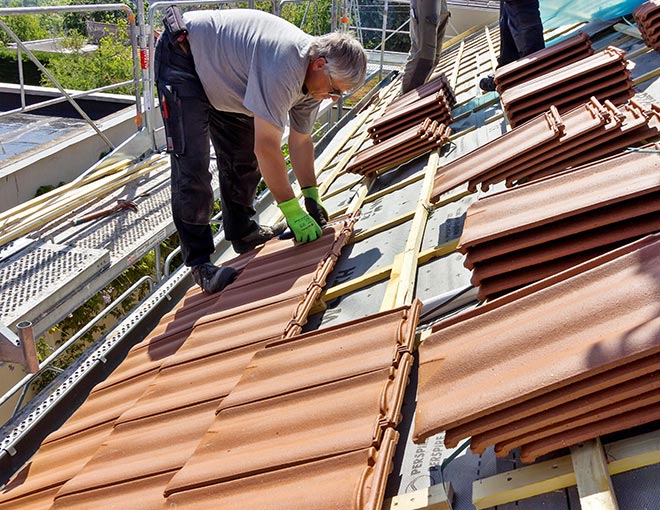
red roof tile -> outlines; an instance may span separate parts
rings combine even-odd
[[[655,234],[577,268],[572,277],[484,311],[444,328],[441,323],[434,334],[421,345],[418,402],[415,424],[415,440],[420,441],[436,432],[461,425],[613,368],[659,352],[660,346],[657,336],[657,303],[660,298],[660,289],[654,276],[660,259],[660,237]],[[482,391],[484,387],[492,388],[487,394]]]

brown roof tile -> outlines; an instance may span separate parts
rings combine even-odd
[[[415,302],[411,309],[407,307],[381,313],[307,334],[279,343],[257,353],[235,389],[222,403],[221,409],[269,398],[299,389],[312,387],[336,380],[397,365],[402,353],[411,352],[419,313],[419,303]],[[297,373],[295,378],[290,377],[290,373]]]
[[[387,429],[380,449],[370,448],[283,469],[175,494],[168,497],[168,504],[184,510],[198,510],[216,508],[227,510],[243,510],[247,508],[267,508],[271,510],[290,510],[293,500],[298,506],[320,510],[334,510],[339,508],[347,510],[376,510],[381,507],[385,488],[385,482],[392,465],[391,461],[398,435],[393,429]]]
[[[397,423],[407,376],[412,359],[411,355],[405,353],[400,370],[385,369],[261,401],[222,410],[183,469],[176,474],[166,489],[166,496],[185,491],[283,468],[371,447],[379,448],[385,430]]]
[[[532,77],[546,73],[592,55],[593,51],[589,37],[584,31],[551,46],[545,48],[497,69],[495,73],[494,78],[500,92]]]
[[[582,273],[567,279],[469,317],[444,328],[440,325],[435,333],[421,345],[418,402],[415,424],[415,440],[420,441],[439,431],[452,428],[561,387],[660,351],[657,335],[657,304],[660,297],[660,288],[654,275],[660,259],[660,237],[653,235],[626,246],[605,258],[592,261],[575,270]],[[482,391],[484,387],[492,388],[487,394]],[[566,303],[579,303],[579,306],[567,306]],[[492,386],[493,377],[499,382]]]
[[[548,437],[523,445],[520,453],[522,462],[531,462],[541,455],[568,446],[572,445],[610,433],[628,429],[660,419],[660,408],[655,397],[653,403],[645,407],[639,407],[634,410],[600,420],[592,419],[585,425],[561,432],[560,434]],[[639,401],[638,405],[643,405],[644,401]]]
[[[461,253],[466,253],[474,246],[500,238],[507,238],[514,234],[567,218],[571,218],[586,212],[621,202],[660,190],[660,182],[657,177],[660,166],[660,155],[654,152],[631,152],[616,156],[557,175],[551,178],[532,183],[483,198],[473,203],[468,210],[464,228],[458,248]]]
[[[508,407],[488,415],[447,430],[444,439],[445,444],[451,448],[456,447],[462,438],[471,435],[476,438],[488,433],[497,434],[499,430],[507,430],[513,422],[522,424],[525,419],[532,416],[545,413],[548,409],[553,409],[596,392],[606,390],[613,386],[634,383],[637,378],[641,378],[656,372],[660,362],[660,354],[655,354],[595,375],[561,388],[543,394],[516,405]],[[478,439],[475,443],[475,451],[481,451]]]
[[[456,103],[456,98],[452,89],[446,77],[442,74],[436,78],[400,96],[392,101],[386,108],[386,114],[423,98],[436,93],[442,89],[449,103],[452,108]]]
[[[660,373],[656,371],[631,379],[619,385],[612,385],[602,390],[592,388],[588,394],[581,397],[575,396],[570,400],[560,405],[547,408],[537,414],[533,414],[500,427],[490,429],[480,434],[473,434],[471,442],[471,450],[477,452],[483,452],[489,446],[495,444],[497,454],[506,455],[512,449],[526,443],[586,424],[592,421],[632,410],[645,404],[636,403],[635,398],[648,403],[648,392],[653,392],[653,398],[660,402]],[[573,388],[571,384],[567,389]]]
[[[533,119],[518,128],[508,132],[467,154],[438,169],[435,176],[434,187],[431,200],[436,203],[442,194],[484,173],[494,167],[505,164],[519,155],[528,151],[533,151],[542,145],[561,136],[563,132],[563,123],[556,109],[552,108],[548,112]]]

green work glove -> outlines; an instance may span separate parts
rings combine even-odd
[[[284,215],[288,225],[294,235],[296,241],[303,242],[309,242],[318,239],[322,234],[322,230],[315,220],[307,213],[303,211],[297,199],[295,198],[279,203],[278,206]]]
[[[319,196],[318,188],[319,187],[315,186],[302,188],[302,192],[304,199],[305,207],[308,213],[312,216],[319,226],[323,227],[327,224],[329,217],[328,213]]]

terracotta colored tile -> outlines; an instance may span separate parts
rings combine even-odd
[[[560,258],[622,241],[634,239],[660,230],[660,193],[655,196],[647,198],[643,203],[648,214],[640,216],[634,216],[630,219],[618,222],[611,222],[602,227],[585,231],[575,235],[563,235],[561,228],[557,229],[553,224],[547,225],[545,230],[555,231],[556,240],[539,244],[522,250],[512,251],[505,255],[497,257],[492,257],[475,265],[471,281],[474,286],[478,285],[480,281],[507,273],[515,272],[523,268],[552,261]],[[602,215],[606,216],[608,211],[602,211]]]
[[[597,53],[556,71],[539,76],[503,92],[501,96],[501,100],[506,109],[510,105],[525,98],[546,94],[552,87],[574,82],[577,77],[588,75],[597,75],[599,70],[615,67],[625,68],[624,57],[626,52],[614,47],[609,47]]]
[[[644,406],[649,392],[657,394],[660,387],[660,374],[656,371],[618,385],[614,385],[599,391],[594,388],[590,393],[580,398],[576,397],[561,405],[547,408],[541,412],[473,436],[470,447],[473,452],[482,453],[488,446],[503,443],[496,446],[496,451],[502,454],[508,453],[511,449],[541,437],[554,434],[554,430],[568,430],[602,417],[609,412],[613,412],[615,408],[608,409],[612,404],[616,404],[617,415],[626,410]],[[633,403],[638,398],[641,405]],[[660,401],[660,393],[654,397]]]
[[[10,501],[0,500],[3,510],[41,510],[48,509],[52,503],[53,499],[60,487],[53,487],[36,492]]]
[[[521,423],[527,418],[547,411],[600,391],[606,391],[613,386],[628,384],[635,384],[635,380],[656,372],[660,362],[660,355],[655,354],[582,380],[572,384],[541,395],[517,405],[509,407],[446,431],[444,441],[447,447],[453,448],[457,446],[462,438],[471,436],[478,437],[486,433],[495,433],[499,430],[508,428],[512,423]]]
[[[592,132],[605,125],[612,115],[603,105],[593,97],[590,101],[572,110],[561,116],[563,126],[562,135],[532,150],[518,154],[515,158],[501,165],[493,166],[474,179],[470,181],[469,189],[476,190],[476,182],[481,183],[482,190],[487,190],[489,185],[498,183],[512,173],[528,167],[548,158],[553,152],[562,151],[564,146],[584,140]]]
[[[450,106],[454,106],[456,103],[456,98],[452,89],[445,76],[441,74],[440,76],[400,96],[391,102],[386,109],[386,113],[397,109],[442,90],[447,98]]]
[[[390,368],[295,392],[258,402],[222,410],[200,443],[195,453],[167,486],[166,495],[262,473],[371,447],[379,447],[385,429],[397,423],[409,370],[412,363],[412,355],[405,354],[397,371]]]
[[[269,398],[305,388],[309,388],[344,378],[397,365],[402,353],[411,351],[418,319],[420,304],[416,301],[411,308],[401,308],[302,335],[290,340],[279,342],[256,354],[246,369],[240,381],[228,397],[223,400],[221,409]],[[296,377],[292,378],[290,373],[295,373]]]
[[[609,251],[619,248],[623,243],[615,243],[611,245],[601,246],[591,250],[584,251],[540,264],[526,267],[515,271],[480,280],[477,297],[481,300],[496,298],[520,288],[550,277],[564,273],[590,260],[601,256]]]
[[[72,497],[101,487],[120,484],[124,482],[156,475],[181,468],[193,452],[199,441],[213,421],[217,400],[135,421],[118,424],[110,435],[81,472],[66,483],[57,495],[55,508],[61,508],[62,497],[72,505]],[[152,504],[152,508],[158,507]]]
[[[622,135],[609,139],[589,150],[572,158],[571,165],[576,166],[598,159],[611,156],[629,148],[652,140],[656,140],[660,134],[660,116],[657,108],[654,104],[654,111],[650,119],[646,120],[647,124],[642,124],[636,129],[633,125],[631,130],[626,130],[626,124],[621,126]],[[562,170],[567,166],[564,161],[559,168],[555,167],[546,168],[527,176],[528,180],[537,180]]]
[[[162,368],[157,377],[136,403],[121,416],[117,423],[122,423],[163,413],[180,408],[222,398],[228,395],[240,378],[243,371],[254,354],[259,350],[265,348],[266,342],[261,342],[241,348],[208,356],[191,361],[178,363]]]
[[[65,437],[79,433],[102,424],[108,424],[111,430],[112,425],[119,416],[133,405],[156,376],[158,370],[154,370],[108,388],[95,389],[73,415],[65,422],[61,428],[55,431],[47,437],[44,443],[61,439]]]
[[[541,75],[592,55],[593,51],[588,35],[583,32],[579,33],[560,42],[533,53],[509,64],[500,67],[496,70],[494,78],[500,92],[531,77]]]
[[[618,108],[619,117],[589,133],[589,137],[581,137],[547,153],[547,158],[531,162],[524,168],[517,169],[507,174],[506,181],[508,186],[531,175],[544,172],[555,173],[569,167],[574,167],[600,158],[593,154],[602,152],[602,148],[611,149],[613,153],[620,153],[622,147],[631,142],[628,136],[637,133],[633,142],[644,140],[645,136],[641,130],[655,114],[631,103]]]
[[[391,461],[398,434],[392,429],[388,429],[380,449],[371,448],[254,476],[174,494],[168,497],[167,504],[182,510],[200,510],[204,509],[243,510],[247,508],[258,508],[264,510],[289,510],[294,500],[296,506],[318,510],[378,510],[382,505],[387,475],[391,469]]]
[[[249,345],[262,340],[271,339],[282,337],[286,329],[286,324],[299,314],[298,310],[301,300],[300,295],[292,298],[256,309],[250,309],[243,311],[232,309],[211,314],[199,320],[195,327],[194,332],[179,351],[162,365],[162,369]],[[262,325],[256,332],[254,324]],[[217,331],[222,331],[222,336],[217,335]]]
[[[0,504],[3,509],[26,503],[27,499],[34,496],[34,502],[41,498],[45,501],[42,508],[49,508],[52,503],[52,498],[64,483],[82,469],[99,445],[111,432],[111,425],[100,425],[43,445],[31,460],[16,477],[5,486],[0,493]]]
[[[624,418],[629,413],[635,413],[641,409],[657,406],[660,401],[660,390],[645,391],[642,386],[634,397],[619,401],[615,388],[612,392],[611,401],[609,405],[596,409],[591,412],[577,414],[564,421],[552,421],[550,425],[544,427],[540,426],[533,431],[526,435],[514,437],[496,445],[496,452],[498,456],[506,456],[511,449],[552,438],[553,441],[561,440],[564,446],[571,435],[582,428],[595,423],[608,421],[608,433],[620,431],[631,427],[618,425],[613,422],[618,418]],[[636,424],[639,425],[653,421],[652,418]],[[530,458],[529,451],[525,457]],[[599,436],[591,436],[590,439]]]
[[[631,428],[660,419],[660,406],[654,404],[618,416],[597,421],[592,421],[588,424],[562,433],[558,436],[553,436],[525,445],[521,448],[521,461],[526,462],[531,462],[541,455],[555,450],[610,433]]]
[[[576,269],[580,274],[547,287],[438,330],[421,345],[418,402],[415,423],[415,440],[420,441],[433,434],[459,425],[599,373],[660,351],[660,344],[656,334],[660,321],[657,315],[657,305],[660,295],[656,270],[660,261],[660,237],[655,234],[621,249],[622,255],[608,262],[595,261]],[[487,394],[482,391],[486,386],[491,389]]]
[[[458,248],[461,253],[465,253],[473,246],[500,238],[508,238],[513,234],[584,213],[660,190],[660,182],[657,177],[660,166],[660,154],[649,152],[632,152],[610,158],[537,182],[480,199],[469,206],[464,228]]]
[[[515,127],[544,112],[553,104],[562,114],[583,103],[594,95],[599,101],[611,100],[614,104],[621,104],[614,102],[621,94],[632,89],[633,83],[630,77],[630,71],[622,67],[609,70],[607,75],[587,76],[578,80],[574,83],[566,84],[549,89],[545,94],[528,98],[506,106],[507,117],[511,126]]]
[[[650,16],[654,15],[660,11],[660,5],[656,2],[652,0],[649,0],[636,7],[633,12],[633,16],[638,24],[641,20],[643,22],[649,18]]]
[[[162,489],[174,473],[170,472],[125,482],[107,487],[103,487],[70,496],[59,496],[50,510],[90,510],[98,507],[100,501],[104,507],[110,509],[153,510],[160,507],[165,500],[162,495]],[[158,506],[154,506],[154,502],[158,502]]]
[[[519,155],[528,151],[533,151],[538,147],[562,135],[563,129],[562,122],[555,108],[550,111],[532,120],[516,129],[512,130],[438,169],[435,178],[431,202],[437,202],[441,194],[469,181],[496,166],[505,164]]]

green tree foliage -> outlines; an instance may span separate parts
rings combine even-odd
[[[108,35],[101,38],[98,50],[93,52],[84,53],[72,47],[73,53],[51,59],[49,71],[53,74],[60,84],[66,88],[80,90],[88,90],[132,79],[133,75],[133,68],[131,47],[121,40],[113,35]],[[118,93],[132,94],[133,89],[130,85],[114,91]],[[42,86],[52,86],[47,77],[42,77]],[[126,33],[126,23],[120,23],[120,33]],[[72,41],[79,41],[79,38],[71,37]]]
[[[45,17],[42,15],[22,15],[20,16],[4,16],[0,17],[7,26],[23,41],[29,41],[45,39],[51,36],[50,35]],[[7,44],[16,42],[4,31],[0,29],[0,46],[6,46]]]
[[[314,35],[321,35],[331,31],[332,0],[318,0],[311,2],[307,1],[292,3],[294,2],[286,2],[282,7],[281,16],[308,33]]]

